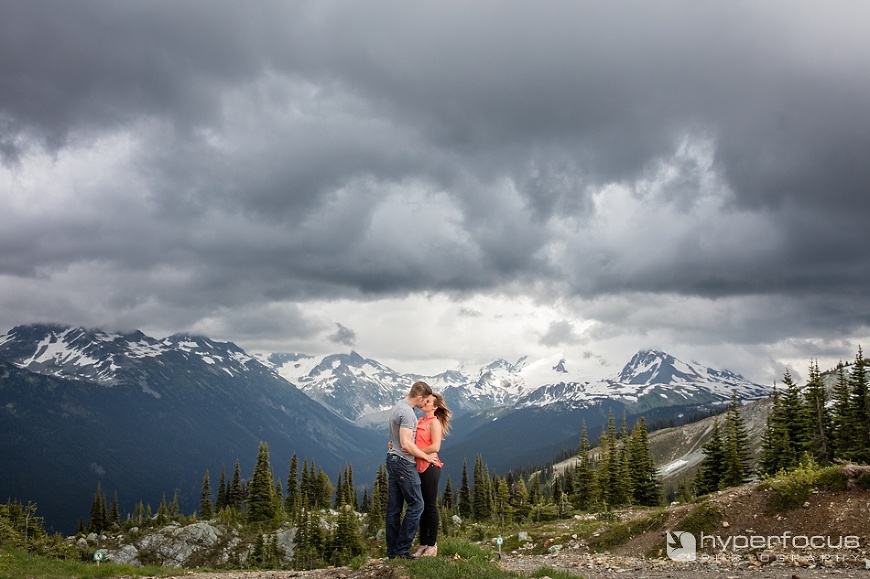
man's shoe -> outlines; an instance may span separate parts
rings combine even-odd
[[[417,557],[411,554],[406,552],[407,553],[402,553],[400,554],[394,555],[393,559],[405,559],[412,560],[417,558]]]

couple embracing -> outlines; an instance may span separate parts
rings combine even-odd
[[[386,534],[387,554],[388,558],[410,558],[437,554],[437,537],[439,518],[436,501],[442,464],[437,455],[443,438],[449,429],[450,412],[440,394],[434,393],[427,383],[419,381],[413,384],[407,397],[396,404],[389,415],[390,442],[386,463],[388,475],[388,500],[386,512]],[[419,547],[413,556],[410,551],[418,526],[420,531]],[[424,415],[418,420],[414,408],[420,408]],[[406,509],[404,519],[401,511],[405,505]]]

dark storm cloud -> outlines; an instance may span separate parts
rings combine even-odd
[[[640,293],[721,298],[748,296],[788,296],[822,301],[829,323],[866,324],[870,199],[870,38],[862,28],[870,13],[864,2],[582,3],[193,2],[15,1],[0,3],[0,154],[7,176],[34,170],[34,155],[48,158],[40,168],[53,171],[72,157],[102,175],[43,185],[38,193],[61,207],[27,212],[24,199],[15,204],[1,230],[0,273],[33,279],[63,274],[78,280],[96,263],[109,281],[108,302],[131,309],[163,301],[183,308],[192,321],[255,301],[368,296],[430,290],[461,293],[567,283],[566,294],[584,297]],[[114,139],[129,146],[130,154],[106,163]],[[543,341],[558,343],[571,328],[553,325]]]

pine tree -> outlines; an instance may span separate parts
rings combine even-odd
[[[88,526],[88,532],[100,533],[107,528],[107,515],[105,505],[105,498],[102,492],[100,480],[98,481],[96,490],[93,499],[90,514],[90,520]]]
[[[207,469],[204,475],[201,489],[200,504],[200,515],[204,521],[212,518],[213,514],[213,506],[211,500],[211,492],[209,476],[209,472]]]
[[[837,370],[837,381],[833,389],[832,396],[831,421],[833,456],[837,458],[845,457],[851,446],[853,433],[850,428],[850,422],[853,412],[848,378],[844,366],[840,365]]]
[[[805,389],[803,408],[805,415],[807,438],[805,452],[809,453],[816,463],[823,466],[829,464],[832,459],[831,428],[832,421],[828,407],[828,400],[827,391],[820,372],[817,360],[810,365],[808,382]]]
[[[162,496],[161,501],[158,507],[157,516],[157,523],[162,524],[166,523],[169,517],[169,511],[166,500],[165,492]]]
[[[284,508],[291,520],[295,520],[300,500],[299,492],[298,473],[298,458],[296,454],[292,455],[287,482],[287,490],[285,499]]]
[[[317,479],[318,483],[317,485],[318,499],[316,503],[318,508],[328,508],[330,502],[330,498],[334,492],[334,488],[327,474],[320,468]]]
[[[248,488],[247,502],[248,506],[248,522],[253,523],[265,523],[273,520],[276,514],[275,509],[274,484],[270,463],[268,445],[264,442],[260,442],[254,470]]]
[[[354,483],[352,464],[347,464],[345,470],[344,476],[345,480],[345,486],[344,490],[345,494],[345,502],[349,505],[356,511],[359,509],[358,500],[358,495]]]
[[[176,488],[173,493],[173,499],[169,507],[169,513],[170,517],[178,517],[180,513],[179,496],[179,492]]]
[[[454,499],[451,480],[448,474],[446,481],[441,501],[442,506],[448,510],[452,512],[455,507],[454,503]]]
[[[115,491],[113,496],[113,500],[109,511],[108,518],[108,522],[111,526],[111,524],[120,524],[120,516],[119,501],[117,491]]]
[[[478,454],[475,460],[474,473],[473,500],[473,517],[479,521],[485,520],[491,516],[489,495],[488,481],[484,474],[482,456]]]
[[[791,464],[787,464],[786,468],[792,468],[796,467],[804,449],[806,448],[808,435],[804,418],[805,414],[802,397],[798,386],[793,380],[789,371],[785,371],[783,381],[786,387],[782,399],[782,419],[788,432],[790,445],[789,454],[794,456],[794,460]]]
[[[373,534],[384,525],[386,508],[388,500],[388,476],[385,465],[381,464],[377,471],[372,494],[371,503],[371,507],[369,512],[368,525],[369,532]]]
[[[512,508],[518,517],[525,518],[529,512],[529,495],[527,487],[523,479],[519,478],[513,487],[513,491],[510,499]]]
[[[359,534],[359,529],[356,515],[352,506],[348,504],[345,504],[340,507],[333,539],[331,542],[332,551],[330,561],[334,565],[346,565],[352,559],[362,554],[364,549]]]
[[[575,479],[575,502],[577,507],[584,510],[589,510],[594,502],[595,490],[594,469],[590,454],[590,447],[585,420],[582,425],[580,442],[578,448],[578,462]]]
[[[750,466],[751,456],[749,444],[749,436],[742,416],[739,411],[739,404],[735,394],[733,394],[726,412],[724,444],[723,471],[720,484],[723,488],[740,485],[750,481]]]
[[[342,478],[344,474],[340,470],[337,476],[337,481],[335,487],[335,495],[334,499],[333,508],[337,510],[345,503],[346,496],[344,491]]]
[[[494,481],[496,489],[495,496],[494,511],[498,519],[501,524],[509,524],[512,522],[513,510],[510,500],[510,494],[506,479],[500,478]]]
[[[141,524],[144,520],[145,507],[141,499],[136,503],[133,513],[132,517],[133,523]]]
[[[368,485],[363,486],[363,494],[361,502],[359,511],[366,514],[371,512],[372,501],[368,490]]]
[[[467,460],[463,460],[462,479],[458,502],[459,515],[464,518],[470,518],[473,514],[473,507],[471,497],[471,493],[469,485],[469,481],[467,471]]]
[[[702,462],[700,471],[696,481],[696,491],[698,495],[702,495],[719,490],[721,481],[724,474],[724,444],[721,435],[718,417],[715,418],[710,437],[703,447],[703,453],[705,457]]]
[[[217,495],[215,503],[215,511],[219,512],[223,509],[228,506],[228,491],[229,493],[228,484],[226,478],[226,469],[224,464],[221,469],[221,473],[219,481]]]
[[[867,362],[863,357],[863,352],[860,347],[849,376],[850,399],[850,417],[849,422],[852,432],[852,437],[844,458],[859,463],[865,464],[870,462],[870,393],[868,393],[868,384],[866,368]]]
[[[633,428],[627,444],[628,448],[628,455],[629,471],[631,479],[632,503],[645,506],[655,506],[661,503],[661,487],[658,473],[653,460],[649,445],[648,431],[645,418],[641,417],[635,424]]]
[[[235,463],[234,474],[227,495],[228,506],[240,512],[242,510],[243,498],[242,493],[241,470],[238,458]]]

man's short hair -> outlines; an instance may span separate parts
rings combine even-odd
[[[432,395],[433,391],[430,385],[423,381],[416,381],[412,386],[409,395],[410,398],[414,398],[418,396],[428,396]]]

